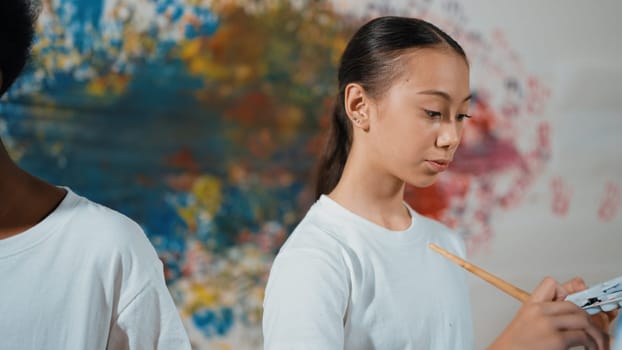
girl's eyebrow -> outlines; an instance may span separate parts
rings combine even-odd
[[[418,94],[431,95],[433,95],[441,97],[447,100],[447,101],[451,101],[451,98],[449,94],[443,91],[437,90],[423,90],[425,91],[418,92]],[[469,94],[466,98],[463,99],[463,103],[471,99],[473,94]]]

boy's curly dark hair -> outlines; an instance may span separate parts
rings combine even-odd
[[[2,74],[2,80],[0,90],[1,97],[15,81],[28,61],[33,40],[34,34],[34,24],[36,17],[36,12],[34,4],[29,0],[0,0],[0,71]]]

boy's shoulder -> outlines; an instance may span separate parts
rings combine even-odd
[[[140,226],[133,220],[121,213],[104,205],[78,195],[68,189],[67,199],[70,203],[69,208],[70,212],[63,215],[71,216],[67,223],[71,228],[83,231],[83,234],[92,235],[106,234],[115,238],[120,238],[137,233],[144,234]]]
[[[66,212],[59,213],[62,221],[60,227],[62,239],[84,249],[91,249],[102,255],[116,254],[126,256],[156,258],[155,251],[142,228],[136,222],[125,215],[108,207],[76,194],[68,188],[64,207],[60,207],[56,210],[66,210]]]

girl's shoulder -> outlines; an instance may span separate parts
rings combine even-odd
[[[338,250],[344,243],[342,238],[339,233],[340,231],[339,227],[340,223],[339,220],[335,220],[316,203],[310,209],[292,232],[281,249],[281,251],[300,248],[309,249],[317,249],[327,251],[331,251]]]
[[[417,223],[415,229],[426,236],[425,240],[430,243],[434,243],[451,251],[462,257],[466,256],[466,250],[464,241],[461,235],[456,230],[451,228],[439,221],[422,215],[416,212],[411,208],[411,215],[414,215]]]

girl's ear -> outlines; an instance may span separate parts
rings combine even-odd
[[[351,83],[346,86],[344,93],[344,104],[346,113],[353,126],[362,130],[365,131],[369,130],[369,116],[370,102],[362,86],[356,83]]]

